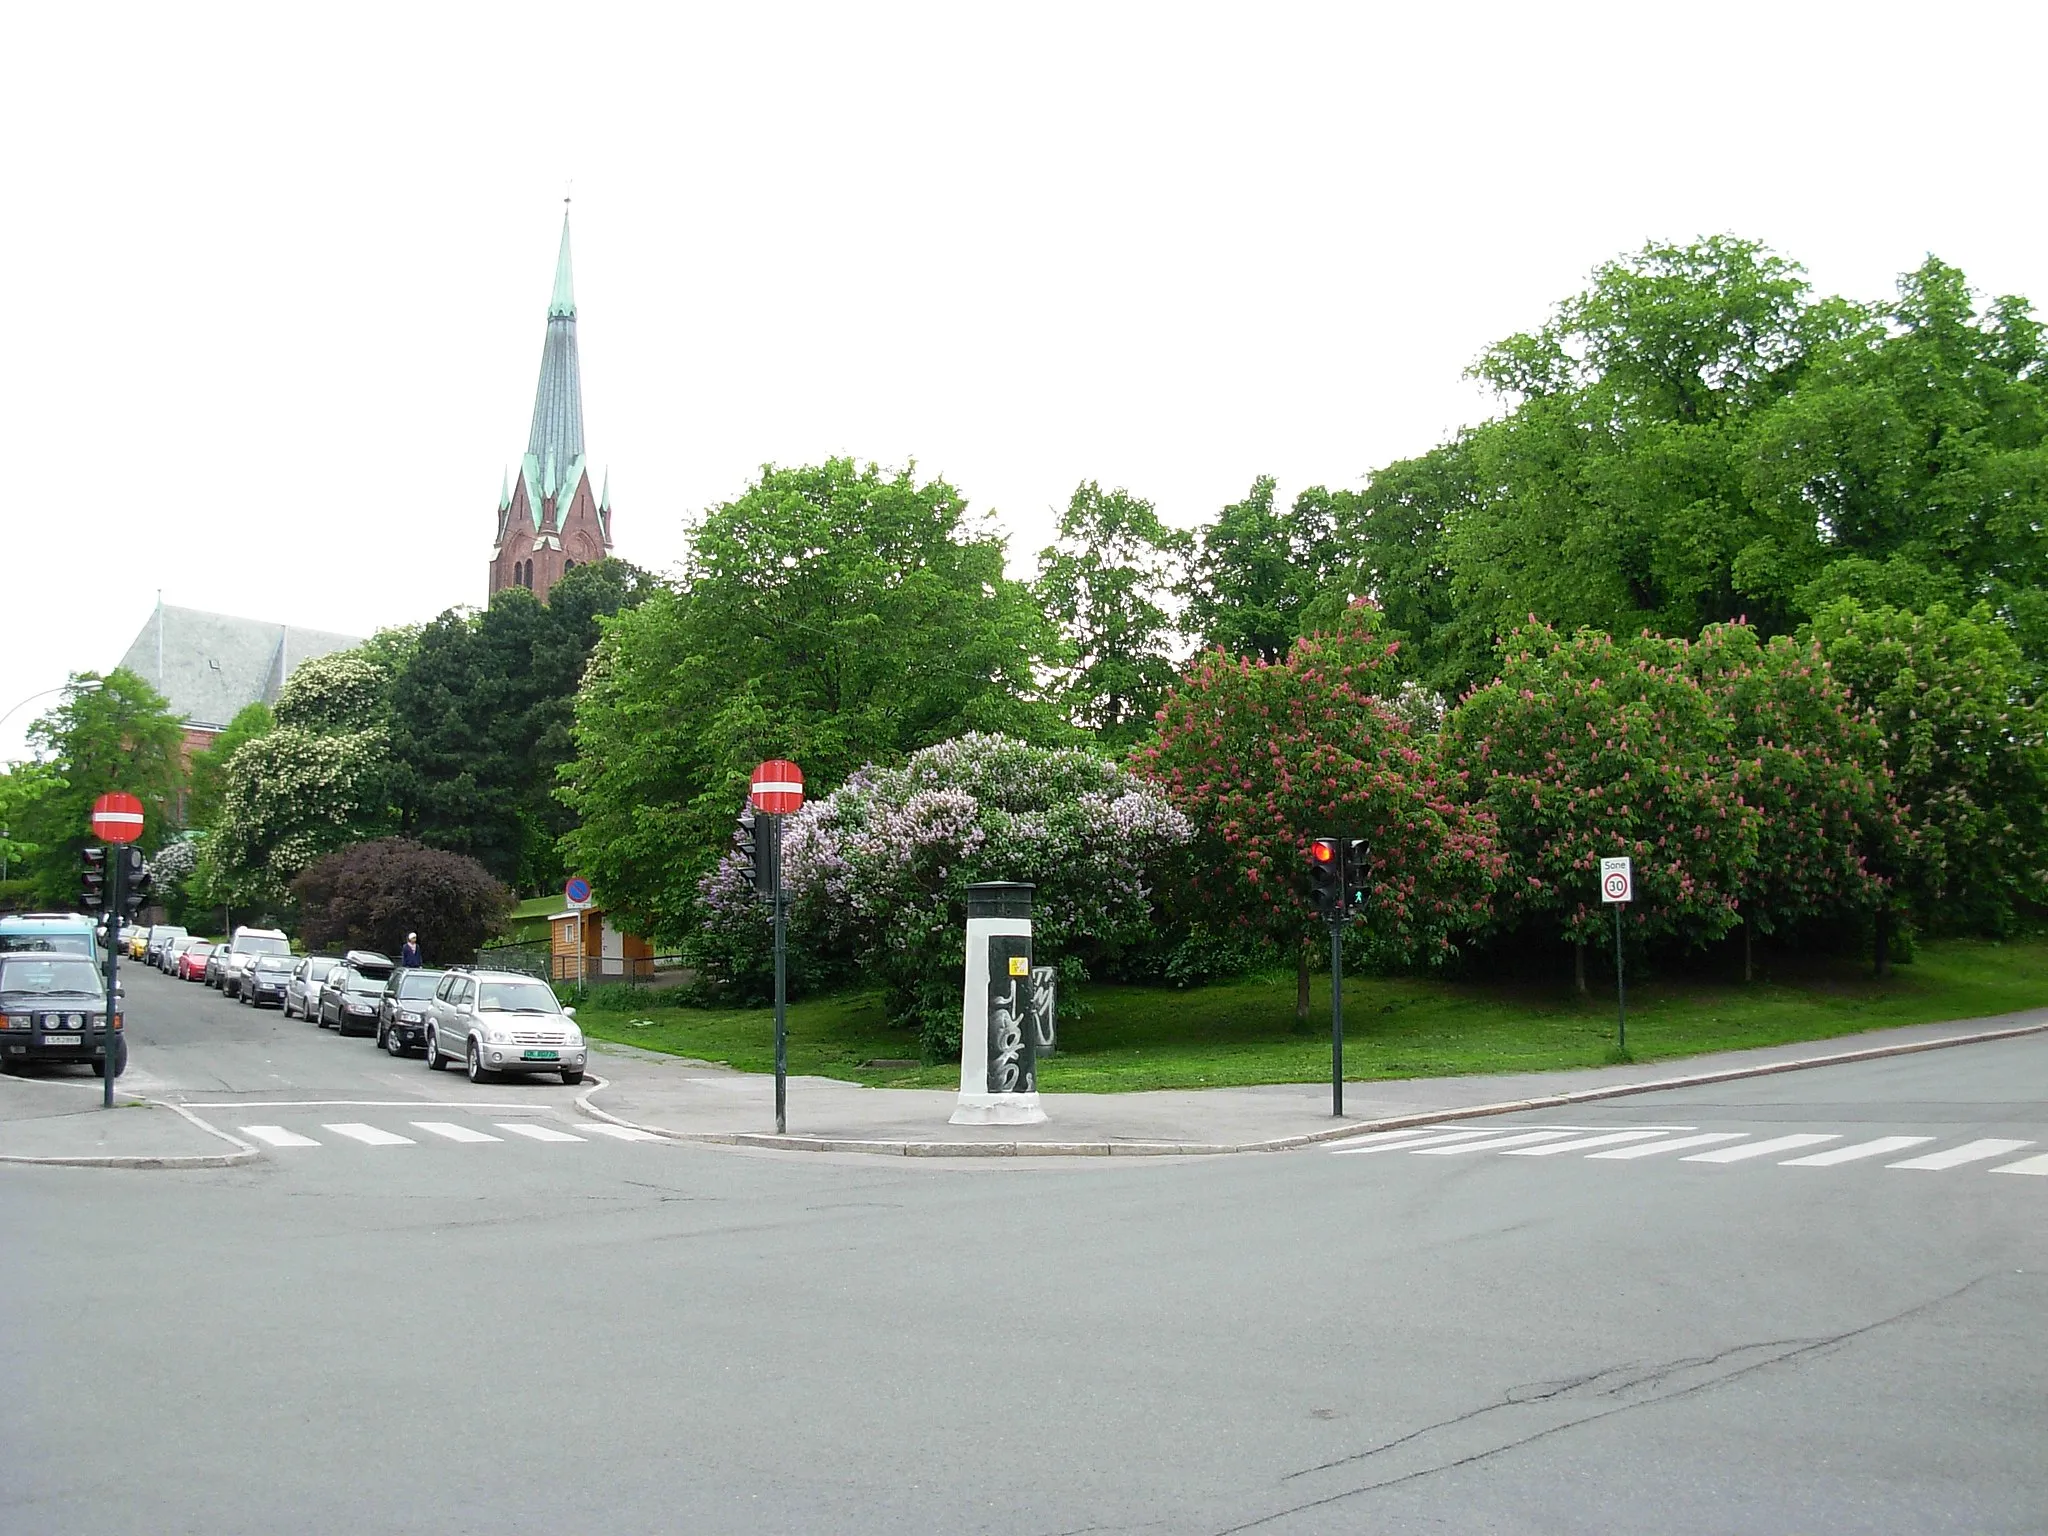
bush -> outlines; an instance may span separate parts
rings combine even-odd
[[[393,836],[359,843],[319,858],[299,875],[292,888],[301,908],[304,939],[309,949],[363,947],[396,956],[407,932],[415,930],[429,964],[469,962],[484,941],[502,932],[513,902],[510,893],[475,860]]]

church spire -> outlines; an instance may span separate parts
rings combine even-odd
[[[572,284],[568,213],[566,207],[554,286],[548,313],[542,362],[527,453],[530,470],[537,471],[551,459],[564,470],[581,460],[584,450],[581,391]]]

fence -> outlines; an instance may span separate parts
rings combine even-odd
[[[632,957],[604,957],[557,953],[544,943],[490,945],[479,951],[478,965],[515,970],[555,982],[660,986],[682,984],[690,978],[683,956],[672,954]]]

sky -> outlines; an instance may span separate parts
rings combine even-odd
[[[2048,296],[2036,84],[2048,19],[2040,4],[1282,4],[582,4],[32,6],[11,14],[0,289],[10,309],[0,387],[8,549],[0,708],[119,659],[158,601],[360,635],[483,600],[501,474],[524,452],[565,193],[571,203],[588,455],[611,478],[616,554],[660,570],[682,558],[692,517],[740,493],[761,466],[851,455],[946,478],[1009,534],[1013,569],[1026,574],[1077,482],[1127,486],[1191,527],[1270,472],[1282,488],[1351,485],[1495,409],[1463,372],[1490,342],[1536,326],[1602,262],[1651,242],[1734,232],[1803,262],[1818,289],[1875,301],[1932,251],[1986,292]],[[0,721],[0,761],[16,757],[43,698]]]

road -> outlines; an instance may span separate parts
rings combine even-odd
[[[1963,1048],[1298,1153],[1217,1159],[951,1162],[755,1152],[600,1138],[546,1082],[484,1087],[139,970],[129,982],[136,1086],[202,1103],[216,1124],[286,1133],[261,1162],[204,1172],[0,1169],[1,1532],[1243,1532],[2040,1532],[2048,1527],[2048,1283],[2048,1124],[2048,1040]]]

